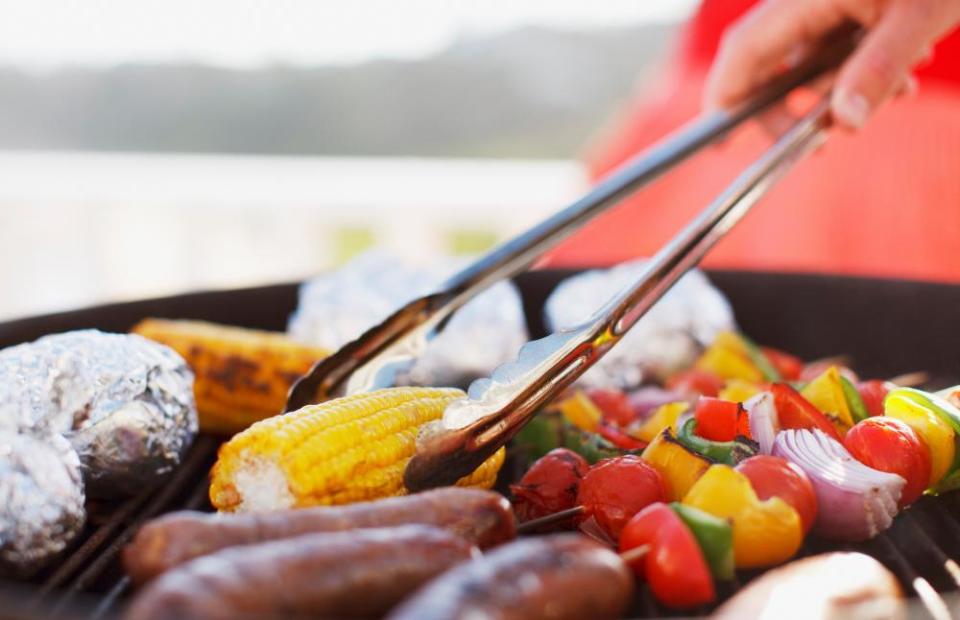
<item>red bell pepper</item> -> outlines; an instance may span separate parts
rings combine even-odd
[[[667,389],[684,394],[700,394],[706,396],[716,397],[724,383],[723,379],[717,375],[705,370],[692,368],[687,370],[680,371],[668,378],[665,385]]]
[[[737,434],[738,421],[741,408],[739,403],[708,397],[701,397],[698,401],[695,411],[696,427],[696,434],[706,439],[721,442],[733,441]]]
[[[779,423],[782,429],[819,429],[832,438],[842,443],[842,441],[835,427],[827,417],[789,385],[778,383],[772,385],[770,389],[773,395]]]
[[[626,426],[638,418],[632,406],[627,394],[618,390],[602,389],[597,388],[587,390],[587,397],[601,410],[604,420],[608,421],[620,426]]]
[[[708,603],[714,600],[716,594],[711,572],[703,553],[694,535],[680,517],[666,503],[656,503],[648,506],[634,516],[626,525],[621,535],[619,549],[623,553],[644,545],[649,546],[649,551],[639,559],[633,560],[629,564],[637,574],[647,580],[656,599],[667,606],[677,608],[689,608]]]
[[[602,422],[597,428],[596,433],[618,448],[630,451],[643,450],[648,444],[648,442],[635,438],[616,427]]]

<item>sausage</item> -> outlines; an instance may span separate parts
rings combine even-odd
[[[906,610],[901,589],[895,576],[874,558],[860,553],[836,552],[807,557],[769,571],[756,579],[716,610],[711,618],[727,620],[762,617],[771,618],[802,617],[806,619],[851,618],[906,618]]]
[[[168,514],[143,526],[123,552],[123,564],[134,583],[140,584],[185,561],[229,547],[291,537],[314,532],[328,532],[418,523],[436,526],[454,533],[484,549],[514,539],[516,534],[515,519],[509,502],[498,493],[477,489],[445,488],[408,496],[334,507],[316,507],[266,513],[214,514],[187,511]]]
[[[420,590],[388,616],[388,620],[447,620],[481,618],[492,620],[559,620],[588,618],[601,620],[620,617],[632,600],[634,581],[629,569],[616,553],[578,534],[560,534],[521,540],[498,548],[481,558],[461,565],[442,575]]]
[[[379,618],[412,591],[452,566],[479,554],[479,550],[463,538],[432,526],[408,525],[394,528],[358,530],[350,532],[318,533],[223,550],[192,560],[157,578],[135,597],[125,616],[127,620],[171,620],[253,618]]]

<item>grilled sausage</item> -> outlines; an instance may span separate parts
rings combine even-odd
[[[837,552],[808,557],[770,571],[755,580],[715,611],[712,618],[726,620],[745,618],[789,618],[802,617],[806,619],[857,618],[880,618],[889,619],[906,617],[906,610],[899,584],[895,576],[878,561],[864,554]]]
[[[445,488],[414,495],[335,507],[320,507],[265,513],[225,514],[217,515],[195,512],[179,512],[163,516],[145,525],[124,550],[123,560],[126,570],[135,583],[142,583],[185,561],[229,547],[291,537],[314,532],[328,532],[418,523],[437,526],[464,538],[484,549],[515,538],[515,521],[510,504],[504,497],[494,492],[475,489]]]
[[[379,618],[412,591],[452,566],[480,553],[469,541],[431,526],[409,525],[402,527],[313,534],[224,550],[187,562],[156,579],[135,598],[125,615],[128,620],[168,620],[255,618]]]
[[[492,620],[531,620],[600,619],[620,617],[631,601],[634,581],[631,572],[614,552],[580,535],[561,534],[518,541],[499,548],[476,560],[461,565],[437,578],[400,606],[389,616],[388,620],[445,620],[481,618]]]

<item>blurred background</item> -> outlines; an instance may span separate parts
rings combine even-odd
[[[631,96],[651,80],[680,23],[694,8],[694,2],[677,0],[532,1],[356,0],[349,2],[222,0],[32,1],[4,3],[0,34],[0,319],[114,300],[298,279],[339,264],[376,244],[415,260],[481,251],[537,221],[583,191],[589,176],[577,158],[612,126]]]

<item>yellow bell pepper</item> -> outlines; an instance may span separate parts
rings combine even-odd
[[[933,487],[947,474],[953,464],[956,453],[956,434],[952,427],[931,409],[909,396],[908,391],[896,390],[888,394],[884,402],[884,416],[898,419],[910,426],[924,441],[929,449],[931,460],[931,474],[929,486]]]
[[[630,430],[630,435],[646,442],[651,442],[660,432],[666,428],[670,428],[674,433],[678,432],[677,422],[680,416],[689,409],[689,404],[685,402],[677,402],[673,403],[667,403],[657,408],[638,428]]]
[[[723,388],[718,392],[718,399],[734,402],[743,403],[762,391],[760,385],[739,379],[731,379],[726,382]]]
[[[641,456],[644,460],[660,473],[663,478],[667,488],[667,501],[679,501],[703,474],[711,467],[712,463],[709,459],[689,449],[678,441],[669,428],[664,428],[645,449]]]
[[[602,412],[582,390],[577,390],[572,396],[559,402],[556,406],[566,420],[575,426],[587,432],[595,433],[602,419]]]
[[[695,368],[712,373],[724,379],[739,379],[753,383],[758,383],[764,380],[763,374],[757,366],[751,362],[744,342],[738,335],[732,332],[721,332],[714,341],[701,355],[695,364]]]
[[[827,370],[811,381],[801,390],[801,395],[831,420],[842,438],[855,422],[844,392],[839,369],[835,366],[830,366]]]
[[[795,509],[778,497],[760,500],[751,485],[747,477],[727,465],[713,465],[701,476],[684,497],[682,503],[692,506],[719,517],[728,519],[732,522],[735,564],[739,568],[763,567],[784,562],[793,556],[801,546],[803,538],[803,529],[800,517]]]

